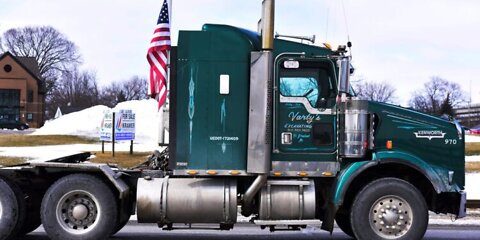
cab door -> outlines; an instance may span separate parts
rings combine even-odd
[[[337,166],[336,111],[335,106],[337,94],[334,65],[332,61],[328,59],[280,58],[276,63],[274,111],[274,142],[272,158],[272,170],[286,172],[290,174],[300,171],[306,171],[316,175],[326,171],[335,172]]]

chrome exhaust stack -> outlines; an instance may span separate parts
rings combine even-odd
[[[262,4],[261,34],[262,42],[262,51],[255,52],[251,52],[250,83],[249,114],[249,124],[247,158],[247,172],[259,174],[255,180],[242,197],[242,214],[246,216],[250,215],[253,209],[252,204],[254,198],[267,181],[267,176],[271,169],[272,113],[273,66],[274,19],[274,0],[264,0]]]

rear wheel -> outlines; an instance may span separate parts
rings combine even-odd
[[[383,178],[371,182],[360,191],[355,198],[352,207],[350,218],[354,235],[359,239],[402,239],[421,239],[425,234],[428,223],[428,210],[424,199],[421,193],[412,185],[406,181],[394,178]]]
[[[100,179],[91,175],[81,174],[74,174],[62,178],[52,185],[43,198],[41,209],[41,217],[44,228],[48,235],[52,239],[70,239],[74,240],[79,239],[107,239],[115,229],[117,220],[117,202],[111,189]]]
[[[40,210],[41,199],[41,194],[37,192],[30,192],[26,194],[28,195],[28,196],[25,202],[26,206],[26,217],[23,225],[19,231],[19,235],[24,235],[29,233],[36,229],[41,225]]]
[[[15,239],[17,235],[22,227],[25,219],[25,200],[23,194],[17,186],[13,183],[8,182],[0,179],[0,190],[1,194],[0,201],[0,240],[11,239]]]

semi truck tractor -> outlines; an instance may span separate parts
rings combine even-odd
[[[254,32],[233,26],[206,24],[198,31],[180,31],[177,46],[172,47],[170,55],[170,130],[168,147],[164,151],[155,153],[145,165],[129,170],[110,165],[89,163],[90,152],[44,161],[0,168],[0,239],[15,239],[34,230],[41,224],[51,239],[106,239],[120,230],[135,213],[138,222],[156,224],[164,230],[197,227],[228,230],[234,227],[240,214],[248,218],[250,223],[271,230],[297,230],[314,224],[331,233],[335,224],[349,236],[359,239],[421,239],[426,232],[430,211],[462,218],[466,215],[464,132],[458,123],[389,104],[357,99],[349,80],[353,70],[347,46],[332,49],[273,37],[274,0],[264,0],[261,32]]]

